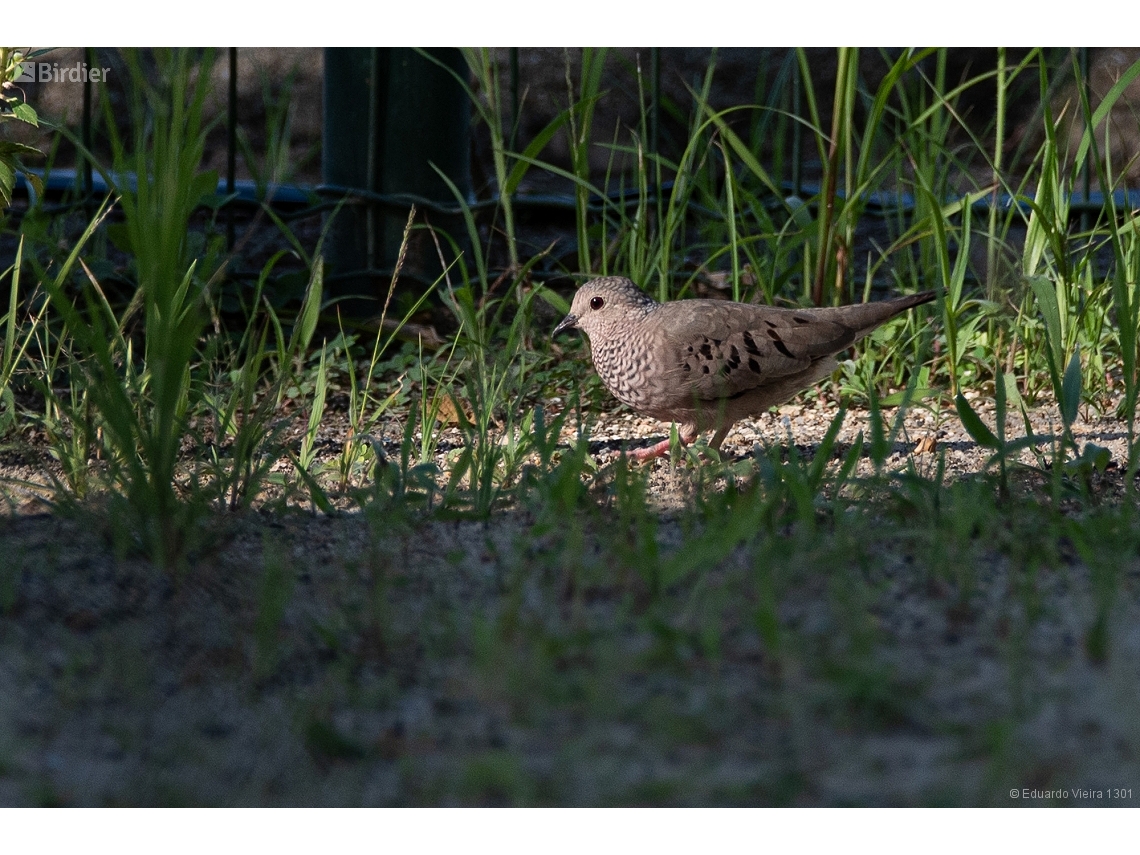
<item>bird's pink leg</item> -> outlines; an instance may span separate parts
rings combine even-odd
[[[640,463],[659,457],[665,456],[669,454],[671,440],[667,438],[652,446],[645,448],[636,448],[625,452],[626,456],[631,458]]]
[[[642,462],[660,457],[666,456],[670,450],[671,439],[667,438],[650,447],[634,449],[626,452],[626,456],[630,457],[638,462]],[[683,424],[678,431],[679,442],[683,446],[689,445],[696,439],[698,432],[695,425]]]

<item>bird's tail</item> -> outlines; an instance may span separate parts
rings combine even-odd
[[[905,311],[919,305],[933,301],[936,297],[936,291],[927,291],[912,295],[906,295],[886,300],[838,307],[832,310],[837,313],[837,317],[844,325],[857,330],[859,339],[868,334],[884,322]]]

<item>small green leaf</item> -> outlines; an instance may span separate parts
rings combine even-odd
[[[14,165],[14,157],[21,155],[27,155],[42,156],[42,152],[35,148],[25,144],[12,141],[0,140],[0,160]]]
[[[510,196],[515,193],[519,184],[532,163],[555,135],[569,121],[570,109],[562,112],[535,136],[522,153],[523,157],[519,159],[510,172],[504,187],[503,195]]]
[[[1091,443],[1087,443],[1082,450],[1082,459],[1086,461],[1099,472],[1103,473],[1111,461],[1111,452],[1106,448]]]
[[[319,254],[313,261],[311,275],[295,325],[294,331],[290,342],[290,351],[296,355],[305,352],[308,348],[318,323],[323,294],[323,259]]]
[[[1075,421],[1080,400],[1082,384],[1080,358],[1079,349],[1073,355],[1065,371],[1062,386],[1062,399],[1061,403],[1062,419],[1067,427]]]
[[[0,207],[7,207],[11,202],[15,184],[15,171],[6,163],[0,158]]]
[[[17,410],[13,392],[9,386],[5,385],[0,390],[0,435],[6,433],[16,422]]]
[[[811,210],[805,201],[798,196],[792,195],[784,198],[783,203],[788,210],[794,223],[802,229],[808,229],[812,226],[814,221]]]
[[[19,103],[13,109],[13,116],[22,121],[38,127],[38,117],[35,109],[26,103]]]
[[[870,439],[869,444],[869,454],[876,467],[881,467],[885,462],[890,450],[890,444],[887,438],[882,415],[877,394],[869,385],[869,426]]]
[[[844,420],[846,413],[846,407],[840,407],[830,424],[828,429],[814,456],[809,468],[807,475],[811,490],[818,491],[826,470],[826,465],[830,461],[835,442]]]
[[[1021,399],[1017,385],[1017,379],[1014,374],[1002,372],[1001,377],[1004,389],[1003,391],[1006,401],[1020,405]]]
[[[1034,276],[1029,279],[1029,283],[1037,299],[1045,324],[1047,338],[1052,359],[1051,370],[1059,373],[1062,360],[1061,349],[1062,345],[1061,322],[1058,300],[1054,285],[1049,279],[1043,276]]]
[[[963,395],[959,393],[955,398],[955,405],[960,418],[968,434],[981,446],[994,449],[1000,449],[1001,445],[998,439],[974,411]]]
[[[562,315],[569,313],[570,303],[561,296],[552,290],[544,286],[539,286],[536,290],[538,296],[551,306]]]
[[[941,390],[929,387],[918,385],[912,392],[908,389],[903,389],[883,397],[880,401],[880,406],[887,407],[896,407],[914,401],[921,401],[938,394]]]
[[[1004,445],[1005,437],[1006,416],[1007,410],[1007,385],[1004,381],[1006,375],[1000,375],[995,384],[995,422],[998,442]]]

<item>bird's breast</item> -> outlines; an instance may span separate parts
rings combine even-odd
[[[636,410],[644,410],[653,396],[653,389],[661,366],[654,363],[657,344],[644,330],[633,328],[620,335],[609,335],[597,336],[591,340],[591,350],[595,368],[604,385],[620,401]]]

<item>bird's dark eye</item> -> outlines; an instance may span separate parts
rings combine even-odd
[[[604,299],[599,296],[594,296],[590,301],[590,308],[595,311],[601,309],[604,305]]]

